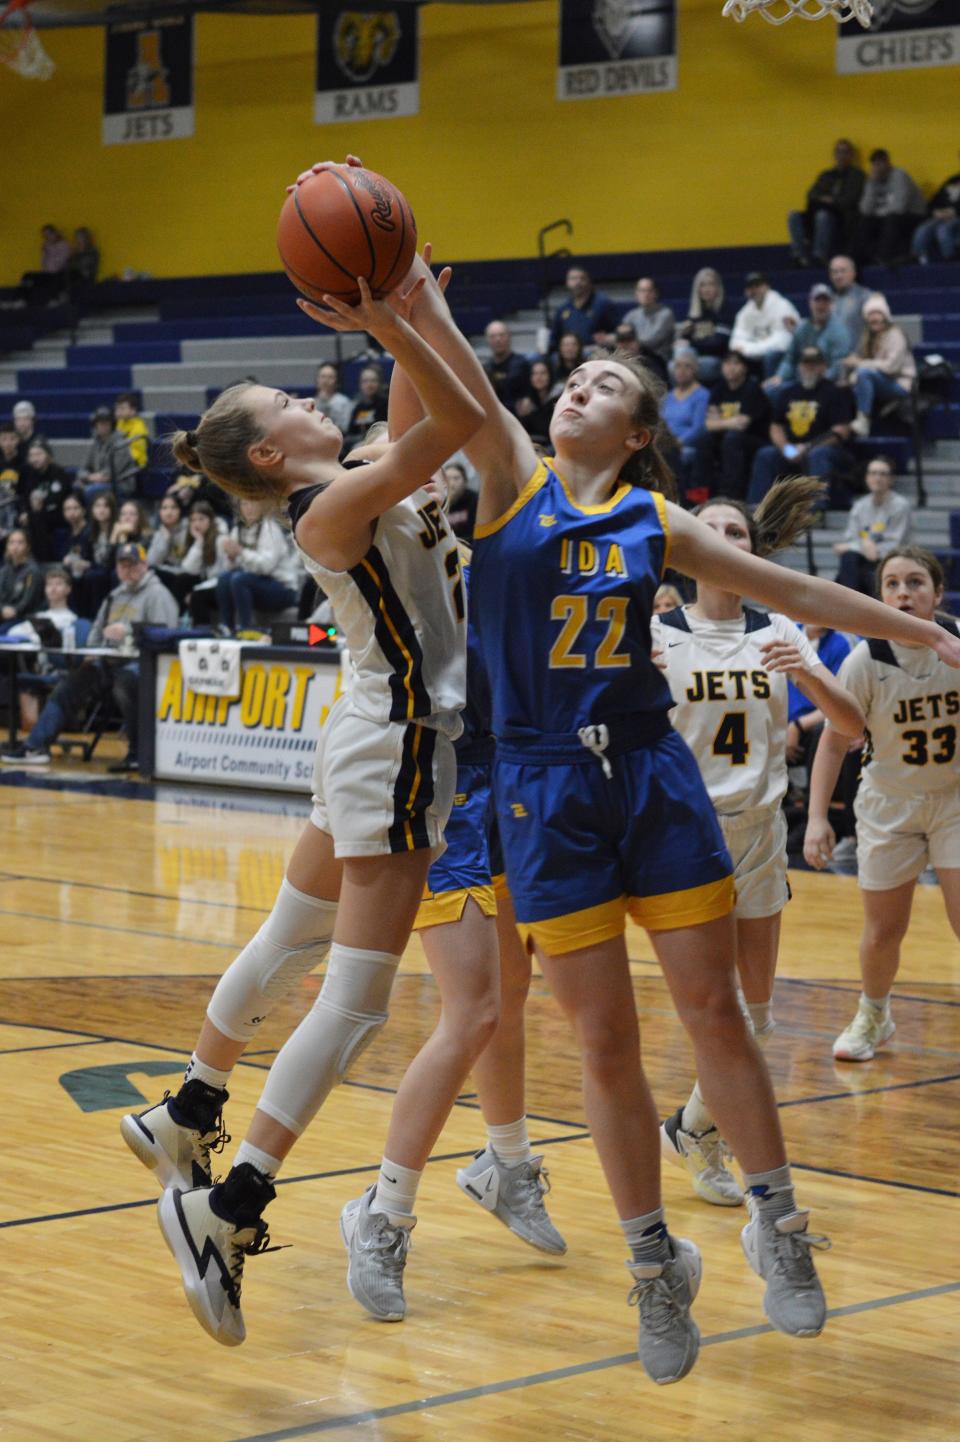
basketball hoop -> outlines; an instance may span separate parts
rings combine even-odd
[[[869,0],[726,0],[721,14],[741,22],[751,13],[758,11],[770,24],[781,25],[794,18],[816,21],[832,15],[840,24],[854,19],[865,29],[869,29],[875,9]]]
[[[0,16],[0,61],[24,77],[30,79],[47,80],[52,76],[56,67],[42,45],[27,11],[30,0],[11,0]]]

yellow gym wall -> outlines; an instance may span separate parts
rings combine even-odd
[[[195,137],[185,141],[101,146],[103,34],[99,28],[45,30],[42,39],[58,67],[49,83],[0,72],[0,120],[7,158],[0,200],[4,284],[37,263],[39,225],[49,219],[65,230],[88,223],[101,245],[104,276],[128,266],[159,276],[275,269],[274,226],[286,184],[305,164],[355,151],[408,192],[421,232],[441,257],[476,259],[532,255],[539,226],[564,215],[574,221],[574,248],[583,253],[784,241],[786,210],[797,205],[839,134],[849,135],[864,151],[883,144],[929,191],[956,168],[955,140],[949,119],[957,97],[956,67],[843,77],[835,74],[833,22],[772,27],[756,16],[741,26],[720,17],[720,0],[679,0],[679,88],[671,93],[562,103],[555,100],[558,11],[552,0],[519,5],[424,5],[421,14],[421,103],[418,117],[320,127],[312,123],[315,28],[312,18],[199,15],[195,43]]]

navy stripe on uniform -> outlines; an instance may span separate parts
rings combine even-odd
[[[427,848],[431,845],[425,816],[434,799],[434,780],[433,767],[437,734],[433,728],[412,724],[405,727],[401,762],[394,788],[394,820],[388,831],[391,852],[399,852]]]
[[[390,721],[407,721],[419,716],[429,716],[433,708],[423,678],[423,653],[412,622],[394,588],[381,553],[373,545],[359,564],[347,573],[357,586],[375,617],[375,638],[393,670],[388,681],[392,698]]]

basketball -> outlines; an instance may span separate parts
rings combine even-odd
[[[309,299],[320,303],[325,293],[351,305],[360,299],[356,279],[363,277],[376,297],[394,288],[408,271],[416,251],[416,224],[410,207],[402,193],[384,178],[366,169],[331,163],[310,176],[287,196],[278,221],[277,245],[285,271],[297,289]]]

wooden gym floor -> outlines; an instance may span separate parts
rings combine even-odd
[[[705,1345],[695,1372],[680,1385],[658,1390],[639,1369],[620,1233],[584,1126],[574,1048],[541,979],[535,979],[529,1006],[528,1113],[551,1172],[550,1213],[570,1244],[566,1259],[545,1260],[476,1208],[454,1186],[454,1170],[484,1139],[479,1113],[469,1093],[457,1104],[424,1177],[406,1283],[408,1320],[379,1326],[347,1295],[337,1217],[344,1201],[370,1183],[378,1165],[393,1089],[433,1022],[436,994],[415,941],[404,960],[388,1029],[332,1098],[292,1157],[269,1217],[274,1241],[292,1246],[248,1263],[243,1297],[249,1339],[241,1349],[219,1348],[194,1322],[154,1219],[154,1185],[119,1140],[119,1115],[175,1085],[216,977],[267,912],[307,808],[293,800],[283,813],[205,805],[220,793],[132,790],[135,799],[58,786],[93,770],[66,762],[50,779],[0,785],[0,928],[0,1067],[3,1167],[0,1437],[17,1442],[281,1442],[292,1438],[419,1439],[710,1439],[760,1431],[777,1442],[954,1442],[960,1434],[960,1166],[960,958],[935,887],[919,888],[896,1003],[897,1041],[870,1066],[834,1065],[829,1046],[856,1004],[859,903],[853,878],[794,873],[776,999],[779,1028],[768,1050],[801,1196],[834,1249],[818,1258],[833,1316],[821,1339],[795,1342],[770,1331],[738,1242],[743,1213],[698,1203],[678,1170],[664,1175],[670,1228],[700,1244],[706,1268],[696,1312]],[[629,937],[648,1068],[664,1113],[687,1095],[690,1053],[642,932]],[[235,1139],[242,1135],[273,1053],[318,988],[314,978],[273,1018],[235,1079],[227,1118]]]

